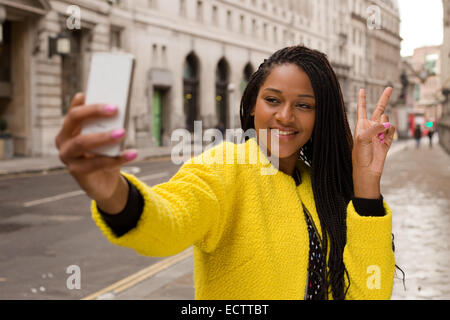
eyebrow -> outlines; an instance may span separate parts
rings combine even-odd
[[[267,88],[263,90],[266,91],[272,91],[277,93],[282,94],[282,91],[272,88]],[[307,94],[301,94],[297,96],[300,97],[304,97],[311,98],[315,99],[315,97],[311,95]]]

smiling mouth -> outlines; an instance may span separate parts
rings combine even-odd
[[[274,131],[275,134],[279,136],[292,136],[297,134],[300,132],[294,131],[285,131],[277,129],[272,129],[271,127],[271,131]]]

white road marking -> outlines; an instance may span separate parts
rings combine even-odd
[[[23,204],[24,207],[31,207],[60,200],[75,197],[81,195],[85,195],[86,193],[82,190],[77,190],[79,191],[75,191],[61,194],[36,200],[30,201]],[[167,177],[169,174],[169,172],[161,172],[163,173],[159,173],[147,175],[142,177],[138,177],[139,180],[143,181],[147,181],[160,178]]]
[[[80,190],[79,191],[75,191],[62,194],[37,200],[26,202],[22,205],[25,207],[30,207],[42,204],[56,201],[81,195],[86,193],[84,191]]]
[[[144,176],[140,177],[139,178],[138,176],[139,180],[144,181],[156,179],[165,177],[169,175],[169,173],[167,172],[161,172],[163,173],[158,173]]]

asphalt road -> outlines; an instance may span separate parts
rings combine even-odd
[[[162,259],[145,257],[129,249],[116,246],[108,242],[92,220],[90,210],[90,199],[80,189],[73,178],[65,171],[0,179],[0,299],[81,299]],[[180,167],[172,164],[169,158],[161,160],[135,163],[123,168],[144,178],[146,183],[154,185],[168,181]],[[75,287],[78,282],[81,288]]]

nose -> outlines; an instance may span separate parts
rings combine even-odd
[[[275,115],[275,119],[281,123],[289,123],[293,122],[294,118],[294,113],[290,104],[288,103],[284,103],[277,111]]]

